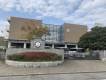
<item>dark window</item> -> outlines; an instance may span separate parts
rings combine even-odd
[[[29,44],[28,42],[26,45],[26,48],[30,48],[31,46],[30,42]]]
[[[13,43],[10,45],[14,48],[23,48],[24,44],[25,43]]]
[[[67,45],[68,48],[75,48],[77,46],[75,45]]]

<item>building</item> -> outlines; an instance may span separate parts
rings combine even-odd
[[[36,27],[40,26],[38,27],[47,26],[48,28],[48,30],[49,34],[42,37],[43,40],[44,38],[46,45],[45,43],[45,47],[58,48],[71,48],[76,47],[77,49],[77,44],[81,36],[87,32],[87,26],[80,25],[74,24],[64,23],[64,25],[60,25],[46,24],[42,23],[42,21],[40,20],[28,19],[16,17],[11,17],[10,20],[8,20],[10,24],[10,28],[8,42],[8,48],[12,47],[19,48],[30,48],[30,42],[27,38],[28,33]]]
[[[21,48],[29,48],[30,46],[30,42],[27,38],[28,33],[36,27],[40,26],[41,28],[42,24],[41,20],[26,19],[22,18],[15,17],[11,17],[10,20],[8,20],[10,24],[9,36],[8,41],[8,48],[12,47]]]

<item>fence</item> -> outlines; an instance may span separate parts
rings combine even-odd
[[[84,56],[89,55],[89,52],[82,52],[70,51],[66,51],[65,54],[66,55],[69,57],[74,57],[72,56],[81,57],[86,57]]]
[[[100,58],[100,50],[98,53],[98,51],[84,52],[71,51],[67,51],[66,50],[65,55],[66,60],[67,58],[72,59],[78,59],[91,60],[99,60]]]

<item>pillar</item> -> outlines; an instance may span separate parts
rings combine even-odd
[[[78,49],[78,46],[77,43],[75,48]]]
[[[67,48],[67,44],[65,44],[65,48]]]
[[[52,44],[52,48],[54,49],[54,44]]]
[[[26,43],[24,43],[24,48],[26,48]]]
[[[8,48],[11,48],[11,42],[8,42]]]

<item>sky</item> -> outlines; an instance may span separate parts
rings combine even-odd
[[[106,25],[106,0],[0,0],[0,36],[3,36],[8,37],[8,33],[7,31],[9,28],[9,22],[8,24],[7,20],[9,16],[13,16],[27,18],[42,20],[43,20],[43,23],[50,24],[58,24],[60,25],[64,23],[69,23],[76,24],[87,25],[88,27],[88,29],[90,29],[97,23],[101,24]]]

